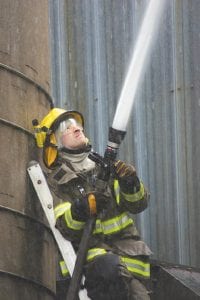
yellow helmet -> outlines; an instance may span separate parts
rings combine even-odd
[[[84,119],[82,115],[82,114],[77,111],[69,111],[62,109],[58,108],[54,108],[50,110],[50,111],[39,124],[37,119],[36,121],[36,119],[32,121],[34,129],[37,146],[40,148],[43,148],[43,159],[45,164],[48,168],[52,167],[52,166],[55,161],[57,157],[57,143],[55,133],[60,123],[65,120],[69,118],[72,118],[76,120],[83,128],[84,126]]]

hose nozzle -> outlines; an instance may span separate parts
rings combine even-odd
[[[118,149],[125,136],[126,132],[127,131],[123,131],[115,129],[111,127],[109,129],[109,138],[106,150],[105,151],[104,158],[108,159],[112,161],[114,161],[115,160],[117,155]]]

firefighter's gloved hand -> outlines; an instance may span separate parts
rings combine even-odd
[[[114,163],[115,172],[119,180],[120,179],[127,177],[134,176],[136,175],[136,171],[135,167],[120,160],[119,160]]]
[[[71,207],[71,209],[72,217],[80,221],[85,221],[89,218],[90,214],[90,210],[88,201],[86,197],[82,197],[79,199],[75,199],[72,204]]]
[[[115,173],[116,177],[119,181],[120,186],[123,192],[127,193],[131,193],[136,192],[140,189],[140,182],[137,176],[135,167],[133,165],[127,164],[124,162],[120,160],[119,160],[114,163],[114,165]]]
[[[105,210],[108,201],[108,197],[100,193],[96,192],[90,192],[92,193],[88,193],[85,197],[83,197],[80,199],[75,199],[72,204],[71,208],[72,216],[76,219],[80,220],[81,221],[85,221],[91,216],[96,215],[102,211],[104,208]]]

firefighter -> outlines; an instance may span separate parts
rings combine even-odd
[[[145,286],[150,276],[149,256],[151,252],[147,245],[142,241],[136,228],[133,218],[130,214],[136,214],[142,212],[148,205],[148,194],[142,182],[138,177],[134,166],[128,164],[120,160],[116,160],[112,165],[112,171],[110,176],[105,175],[105,170],[88,157],[92,147],[84,132],[84,120],[82,114],[76,111],[68,111],[54,107],[38,126],[36,138],[39,147],[43,147],[43,160],[46,166],[50,171],[48,177],[49,186],[55,197],[55,210],[56,225],[64,237],[71,241],[77,252],[85,223],[92,214],[96,214],[96,223],[91,237],[86,260],[84,267],[85,285],[89,297],[93,300],[118,300],[151,299]],[[66,264],[61,260],[60,265],[63,277],[69,275]],[[95,203],[91,204],[89,200],[91,194],[95,196]],[[103,190],[98,188],[103,186]]]

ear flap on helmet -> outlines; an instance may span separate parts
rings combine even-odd
[[[51,133],[47,139],[44,146],[43,157],[44,162],[45,164],[48,168],[52,168],[53,166],[56,162],[57,157],[58,153],[56,143],[55,133]]]

